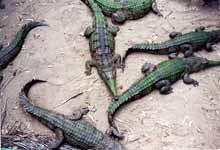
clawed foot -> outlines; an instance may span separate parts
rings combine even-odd
[[[118,140],[120,140],[124,139],[124,137],[123,133],[120,133],[116,127],[110,127],[107,131],[106,133],[108,136]]]

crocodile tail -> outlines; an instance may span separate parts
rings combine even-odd
[[[19,97],[20,103],[24,110],[28,112],[32,112],[34,107],[36,107],[30,103],[29,100],[28,95],[30,88],[34,85],[38,83],[42,83],[47,81],[40,80],[38,79],[34,79],[30,81],[24,86],[19,94]]]
[[[218,61],[208,60],[208,67],[211,67],[220,66],[220,61]]]
[[[125,64],[125,62],[129,54],[130,55],[132,53],[136,52],[140,52],[153,53],[157,53],[157,49],[158,50],[160,46],[161,45],[157,44],[141,43],[140,44],[136,44],[130,48],[126,51],[124,56],[122,60],[122,64]]]
[[[26,37],[31,30],[37,27],[42,26],[50,26],[44,21],[31,21],[26,24],[22,26],[21,30],[17,32],[15,39],[13,40],[9,46],[12,45],[17,44],[17,46],[21,47],[23,44]]]
[[[38,27],[39,26],[49,26],[44,22],[42,22],[32,21],[22,26],[22,28],[17,32],[15,37],[9,45],[9,46],[6,47],[1,49],[0,58],[0,70],[6,68],[9,63],[16,57],[22,48],[23,45],[26,37],[29,32],[34,28]]]

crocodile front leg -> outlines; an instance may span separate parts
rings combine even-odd
[[[199,85],[198,81],[195,80],[189,77],[191,76],[187,73],[186,72],[183,76],[183,82],[186,84],[193,84],[193,86],[198,86]]]
[[[89,60],[87,61],[86,62],[85,67],[86,69],[85,74],[87,75],[91,75],[92,67],[97,67],[97,62],[94,60]]]
[[[57,138],[55,142],[50,146],[49,145],[49,149],[50,149],[54,150],[59,148],[62,144],[64,140],[64,135],[62,130],[58,128],[57,129],[56,127],[55,132]]]
[[[153,64],[150,63],[146,63],[142,66],[141,71],[144,75],[148,75],[148,74],[156,69],[156,66]]]
[[[175,47],[170,47],[168,50],[169,55],[168,56],[169,59],[173,59],[177,57],[178,55],[178,49]]]
[[[193,46],[190,44],[184,44],[180,46],[181,51],[184,53],[184,57],[188,57],[193,56]]]
[[[74,112],[72,115],[67,117],[69,119],[74,121],[79,120],[85,115],[89,112],[89,111],[88,107],[85,107],[81,108],[79,110],[75,111]]]
[[[163,16],[160,12],[157,6],[157,4],[155,0],[152,5],[152,11],[159,16]]]
[[[160,89],[160,93],[163,94],[168,94],[172,93],[171,82],[168,80],[162,80],[160,81],[155,84],[156,88]]]

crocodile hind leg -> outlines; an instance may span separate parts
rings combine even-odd
[[[142,66],[141,71],[142,73],[146,75],[155,70],[156,68],[157,67],[153,64],[149,63],[146,63]]]
[[[180,32],[171,32],[169,35],[170,38],[172,39],[176,37],[181,36],[183,34]]]
[[[193,84],[193,86],[198,86],[199,85],[198,81],[195,80],[191,78],[190,77],[188,73],[187,73],[183,75],[183,82],[186,84]]]
[[[116,67],[119,68],[123,68],[122,64],[121,57],[119,54],[115,54],[112,59],[112,63],[116,64]]]
[[[163,94],[168,94],[172,93],[171,82],[168,80],[162,80],[160,81],[155,84],[156,88],[160,89],[160,93]]]
[[[159,16],[163,16],[160,12],[157,6],[157,4],[155,0],[152,5],[152,11]]]
[[[193,56],[193,49],[192,45],[188,44],[184,44],[180,46],[181,51],[184,53],[184,57],[188,57]]]
[[[85,115],[89,112],[89,111],[88,107],[84,107],[82,108],[78,109],[80,110],[74,111],[74,113],[70,116],[68,116],[68,120],[69,119],[74,121],[79,120]]]
[[[122,24],[126,21],[126,17],[122,11],[118,11],[112,14],[112,18],[111,18],[113,23],[116,24]]]
[[[195,32],[201,32],[205,30],[205,27],[203,26],[201,26],[197,28],[196,27]]]
[[[118,26],[108,25],[108,28],[107,28],[109,32],[111,32],[113,36],[116,36],[118,31],[120,30]]]
[[[55,132],[57,138],[55,142],[51,145],[50,144],[49,149],[55,150],[59,148],[63,142],[64,141],[64,137],[63,132],[61,129],[57,128],[56,127]]]
[[[212,43],[207,43],[206,46],[206,51],[209,52],[213,51]]]
[[[87,27],[84,33],[84,36],[87,38],[89,38],[94,31],[94,28],[90,27]]]
[[[87,75],[91,75],[92,67],[96,67],[97,66],[97,62],[94,60],[90,60],[86,61],[85,67],[86,69],[85,74]]]

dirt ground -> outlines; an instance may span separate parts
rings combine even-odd
[[[84,65],[86,60],[90,59],[88,42],[82,35],[87,26],[92,25],[92,15],[87,7],[79,0],[2,0],[6,5],[6,9],[0,11],[0,40],[5,46],[12,39],[19,28],[30,19],[41,20],[45,20],[51,26],[34,29],[28,36],[21,52],[18,56],[8,68],[4,70],[4,78],[1,90],[1,110],[7,100],[7,114],[5,120],[3,133],[8,131],[13,125],[21,123],[21,128],[24,130],[46,135],[51,133],[49,130],[27,114],[23,112],[18,103],[18,94],[21,88],[25,83],[33,78],[48,80],[48,83],[37,85],[32,89],[30,95],[32,102],[39,106],[65,114],[70,114],[80,106],[89,106],[92,111],[87,116],[98,128],[104,132],[108,127],[106,112],[107,107],[111,100],[111,96],[104,85],[94,68],[91,76],[86,76]],[[127,105],[120,111],[116,115],[116,122],[122,132],[124,132],[126,137],[122,142],[128,150],[167,150],[185,150],[220,149],[220,68],[214,68],[192,75],[192,77],[199,81],[200,86],[194,87],[190,85],[186,85],[179,81],[173,85],[173,93],[166,96],[161,95],[156,90],[143,98]],[[129,21],[124,25],[120,27],[120,31],[116,38],[116,52],[123,55],[126,49],[134,43],[146,41],[154,41],[158,42],[168,39],[168,34],[173,31],[187,32],[193,30],[201,25],[206,27],[210,30],[220,28],[220,11],[216,9],[204,9],[199,2],[192,2],[190,6],[185,2],[181,2],[173,0],[157,0],[159,8],[164,17],[159,17],[152,13],[150,13],[145,17],[136,21]],[[168,58],[165,56],[159,56],[147,54],[132,54],[127,61],[127,66],[123,74],[120,69],[117,72],[117,80],[118,92],[121,93],[125,90],[134,82],[142,76],[140,69],[142,65],[147,61],[156,64]],[[196,54],[214,60],[220,60],[220,51],[216,51],[209,53],[202,51]],[[69,98],[80,93],[84,93],[83,94],[65,103]],[[216,50],[220,48],[220,44],[215,46]]]

